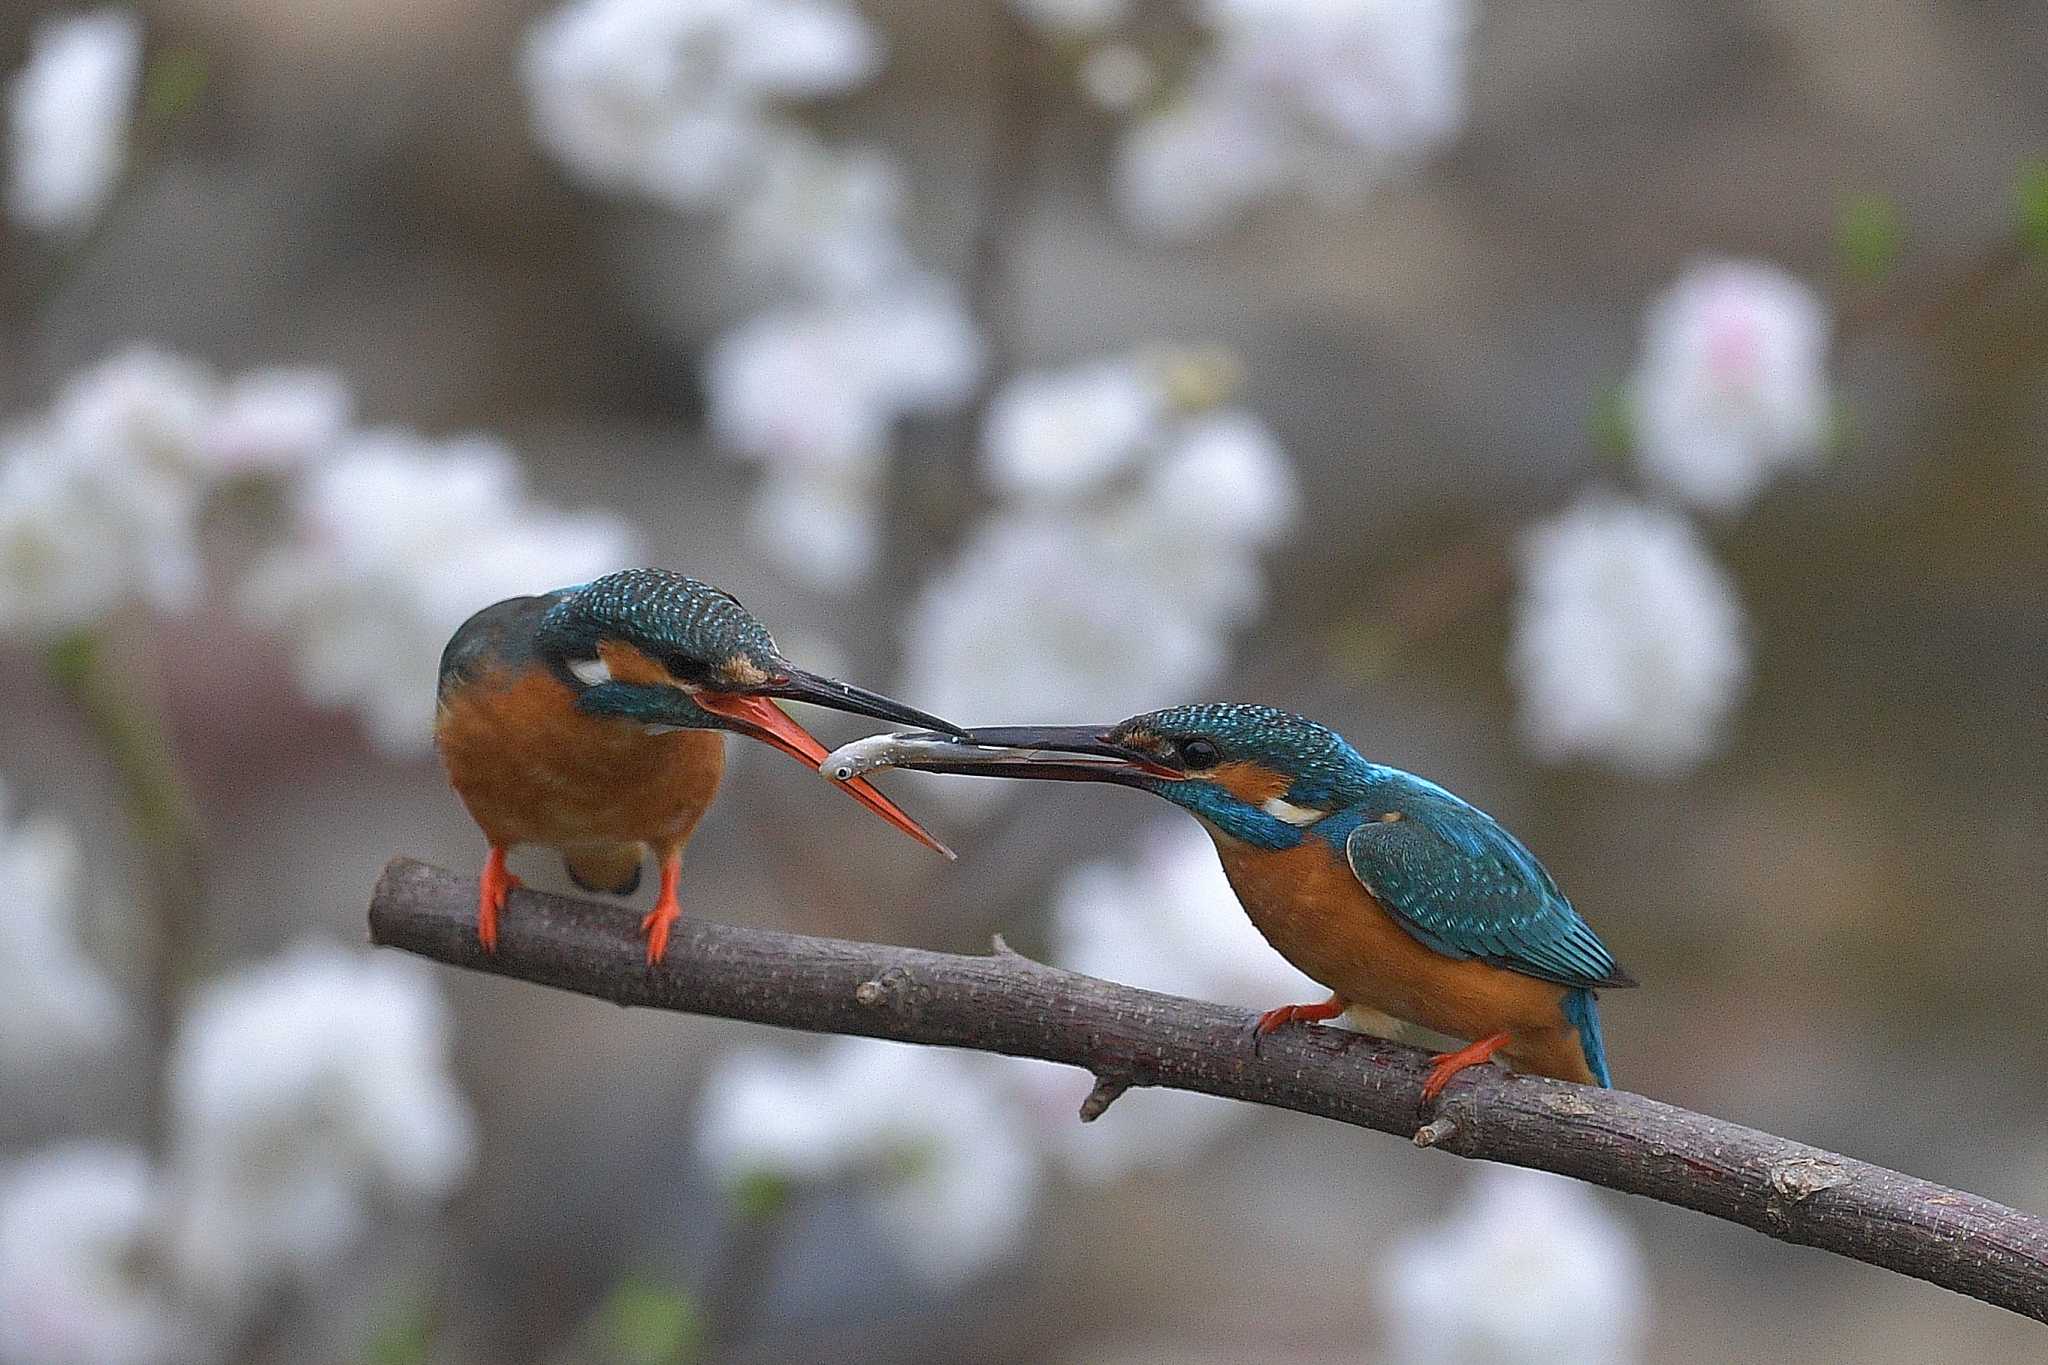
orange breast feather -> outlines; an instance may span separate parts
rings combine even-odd
[[[723,732],[688,730],[652,736],[634,721],[588,716],[575,708],[570,687],[541,667],[487,672],[446,697],[437,718],[436,739],[452,785],[493,845],[529,843],[558,847],[607,842],[645,842],[661,851],[683,844],[715,796],[724,765]]]
[[[1472,1039],[1500,1032],[1555,1033],[1562,1023],[1560,986],[1474,960],[1455,960],[1429,949],[1405,932],[1355,878],[1341,854],[1322,839],[1310,838],[1294,849],[1269,852],[1220,834],[1215,837],[1227,875],[1253,922],[1274,948],[1299,969],[1347,1000],[1451,1036]]]

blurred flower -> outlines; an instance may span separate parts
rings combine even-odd
[[[735,453],[784,465],[839,466],[878,459],[886,451],[892,426],[902,415],[945,411],[967,400],[983,364],[983,345],[955,289],[937,278],[913,277],[870,296],[760,314],[717,339],[705,364],[712,428]]]
[[[0,634],[48,638],[87,626],[134,596],[164,607],[177,607],[189,600],[199,578],[197,550],[191,539],[190,500],[176,487],[150,477],[123,478],[119,472],[58,450],[44,429],[28,428],[0,435]]]
[[[162,1273],[159,1239],[166,1206],[162,1182],[141,1151],[99,1142],[77,1142],[44,1150],[0,1170],[0,1365],[179,1365],[199,1357],[200,1340],[193,1321],[180,1311]]]
[[[1130,858],[1085,863],[1065,873],[1055,892],[1052,946],[1047,958],[1053,965],[1146,989],[1257,1009],[1322,999],[1328,992],[1289,964],[1262,939],[1229,886],[1208,834],[1192,820],[1174,816],[1155,820],[1141,832]],[[1190,1158],[1250,1110],[1214,1097],[1173,1090],[1135,1088],[1090,1125],[1077,1122],[1078,1107],[1094,1083],[1086,1072],[1046,1064],[1010,1063],[1003,1073],[1036,1118],[1046,1150],[1066,1171],[1089,1180],[1111,1180],[1141,1168],[1158,1168]]]
[[[126,1011],[112,984],[83,952],[77,933],[80,851],[72,830],[51,817],[37,817],[18,824],[10,822],[6,787],[0,783],[0,885],[7,888],[8,906],[0,918],[0,1082],[46,1072],[114,1042],[126,1026]]]
[[[449,1070],[447,1017],[434,979],[422,965],[400,958],[309,942],[272,961],[208,982],[192,1000],[181,1022],[171,1056],[172,1156],[183,1213],[177,1229],[177,1252],[199,1286],[231,1299],[255,1279],[287,1270],[312,1275],[359,1236],[373,1193],[420,1205],[440,1200],[463,1179],[473,1159],[476,1133],[469,1109]]]
[[[1115,190],[1128,222],[1141,232],[1164,238],[1188,238],[1218,229],[1259,199],[1291,189],[1332,200],[1356,195],[1398,167],[1414,162],[1456,136],[1464,119],[1465,59],[1472,18],[1467,0],[1376,0],[1335,5],[1323,0],[1207,0],[1201,13],[1214,39],[1177,103],[1132,125],[1118,154]]]
[[[511,452],[489,437],[472,436],[436,443],[407,431],[385,430],[353,435],[310,475],[300,491],[297,538],[256,563],[242,589],[243,606],[255,619],[296,634],[298,673],[309,698],[327,705],[353,704],[362,711],[372,741],[393,754],[423,752],[429,742],[440,653],[450,635],[470,614],[502,598],[575,584],[633,561],[633,537],[618,519],[596,514],[571,517],[529,502]]]
[[[903,172],[889,153],[867,149],[839,151],[794,128],[767,139],[750,180],[738,196],[726,221],[728,249],[737,266],[763,281],[823,295],[842,295],[875,289],[910,272],[911,259],[899,227],[905,196]]]
[[[1643,349],[1630,387],[1634,433],[1645,473],[1688,501],[1720,512],[1741,509],[1779,469],[1816,463],[1829,425],[1829,402],[1825,366],[1829,327],[1827,309],[1813,290],[1776,267],[1760,262],[1712,260],[1691,265],[1647,313]]]
[[[757,549],[793,580],[817,591],[848,591],[873,570],[879,550],[881,514],[873,469],[858,464],[841,469],[811,470],[803,468],[772,470],[755,491],[749,510],[748,533]]]
[[[1124,221],[1142,234],[1162,239],[1186,240],[1217,231],[1262,198],[1278,191],[1288,179],[1287,152],[1266,120],[1234,102],[1187,97],[1130,125],[1117,146],[1112,172],[1112,193]]]
[[[1190,1160],[1252,1110],[1248,1106],[1218,1097],[1168,1088],[1134,1087],[1115,1100],[1110,1108],[1090,1123],[1080,1122],[1079,1110],[1095,1082],[1084,1069],[1026,1058],[998,1058],[991,1061],[1023,1124],[1046,1158],[1067,1175],[1088,1183],[1109,1183],[1146,1170],[1163,1170]]]
[[[226,385],[201,437],[200,460],[209,471],[218,475],[289,472],[307,464],[339,442],[353,417],[354,400],[345,381],[335,372],[318,369],[268,368],[245,373]]]
[[[217,379],[206,366],[146,345],[131,347],[79,372],[68,380],[51,410],[51,439],[75,456],[103,467],[189,483],[203,472],[203,438],[217,398]]]
[[[958,1283],[1015,1252],[1021,1246],[1042,1180],[1038,1163],[984,1065],[949,1051],[839,1036],[806,1058],[760,1047],[729,1053],[708,1080],[698,1116],[698,1150],[715,1175],[732,1184],[760,1176],[803,1182],[857,1178],[870,1214],[910,1269],[936,1284]]]
[[[1210,838],[1198,823],[1176,815],[1155,820],[1139,835],[1130,859],[1087,863],[1066,872],[1055,894],[1051,963],[1077,972],[1161,992],[1260,1009],[1328,994],[1271,948],[1250,921],[1226,879]]]
[[[575,0],[534,23],[523,51],[522,70],[537,138],[571,173],[598,190],[639,193],[687,210],[720,204],[759,157],[772,132],[775,102],[835,93],[865,81],[879,65],[878,41],[856,10],[836,0]]]
[[[1029,24],[1054,36],[1086,36],[1118,25],[1131,15],[1131,0],[1010,0],[1011,8]]]
[[[1153,62],[1141,50],[1127,43],[1108,43],[1095,46],[1082,59],[1077,72],[1080,88],[1090,101],[1100,108],[1114,112],[1126,112],[1134,108],[1153,92],[1160,76]]]
[[[1463,1202],[1434,1227],[1415,1230],[1397,1239],[1379,1260],[1379,1296],[1389,1329],[1387,1358],[1475,1365],[1545,1365],[1566,1359],[1584,1365],[1619,1365],[1639,1358],[1648,1300],[1641,1254],[1633,1234],[1584,1185],[1560,1176],[1513,1167],[1481,1165]]]
[[[1644,775],[1673,775],[1705,759],[1721,739],[1723,725],[1747,681],[1748,656],[1743,615],[1734,587],[1687,520],[1670,511],[1595,492],[1564,514],[1527,530],[1521,545],[1522,579],[1510,644],[1510,670],[1521,691],[1523,728],[1536,752],[1549,759],[1587,754]]]
[[[1160,435],[1169,396],[1158,373],[1140,361],[1121,358],[1089,363],[1062,370],[1028,373],[1009,380],[990,400],[982,434],[983,465],[991,484],[1002,494],[1072,495],[1121,471]]]
[[[126,162],[130,122],[140,75],[143,37],[140,19],[132,11],[110,8],[85,14],[41,19],[32,31],[28,65],[14,77],[7,91],[11,158],[7,198],[9,212],[25,227],[40,233],[75,235],[89,227],[106,208]]]
[[[1224,659],[1218,624],[1186,612],[1178,601],[1159,597],[1140,564],[1108,544],[1099,528],[1072,516],[997,514],[977,526],[950,567],[927,583],[902,628],[906,649],[902,691],[937,713],[1008,722],[1052,716],[1115,718],[1184,698],[1212,678]]]

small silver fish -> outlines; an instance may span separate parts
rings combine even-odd
[[[1018,764],[1040,764],[1070,767],[1118,765],[1123,761],[1115,757],[1078,754],[1067,750],[1028,748],[984,743],[932,731],[910,731],[882,734],[851,742],[826,755],[818,771],[837,781],[848,781],[879,769],[895,767],[920,768],[952,762],[1002,760]]]
[[[850,742],[829,753],[818,768],[820,772],[837,781],[849,781],[873,771],[915,762],[919,758],[957,755],[962,748],[974,748],[951,736],[928,731],[911,731],[881,734]]]

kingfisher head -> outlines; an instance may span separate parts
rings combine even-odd
[[[1179,706],[1137,715],[1109,726],[982,728],[959,734],[896,735],[847,746],[828,760],[824,771],[843,780],[875,766],[909,767],[930,771],[1019,778],[1102,781],[1137,787],[1168,798],[1237,837],[1280,847],[1299,841],[1298,831],[1359,798],[1376,769],[1333,730],[1290,712],[1257,704],[1214,703]]]
[[[637,723],[654,735],[677,730],[731,730],[763,742],[815,768],[825,756],[824,746],[773,702],[782,698],[954,735],[965,733],[946,721],[880,695],[799,668],[782,656],[766,628],[731,594],[687,576],[660,569],[642,568],[616,572],[561,593],[541,618],[534,640],[534,657],[571,689],[576,708],[585,714]],[[945,848],[873,788],[861,782],[852,793],[914,837],[945,853]]]

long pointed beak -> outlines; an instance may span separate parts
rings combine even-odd
[[[1113,726],[1073,727],[995,727],[971,730],[959,735],[925,732],[877,736],[848,744],[827,757],[820,770],[836,780],[847,783],[861,781],[863,773],[886,767],[909,768],[927,772],[1044,780],[1117,781],[1136,775],[1177,781],[1187,775],[1149,753],[1107,740]]]
[[[828,756],[822,743],[767,698],[745,693],[699,690],[692,698],[699,708],[736,722],[742,732],[781,751],[816,771]],[[850,795],[906,834],[952,861],[957,855],[864,779],[855,779],[841,784]]]
[[[951,735],[963,735],[967,732],[948,721],[910,707],[889,697],[823,676],[785,667],[781,677],[769,683],[746,689],[750,695],[787,699]]]

